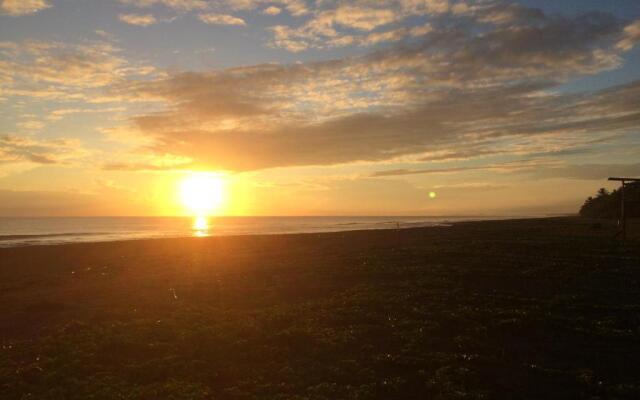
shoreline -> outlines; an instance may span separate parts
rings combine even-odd
[[[188,234],[164,235],[160,233],[155,237],[153,233],[145,234],[140,234],[140,237],[134,237],[122,238],[122,234],[105,232],[70,233],[16,234],[0,235],[0,249],[45,246],[55,246],[79,244],[104,243],[155,240],[201,239],[208,238],[227,237],[297,235],[359,231],[393,230],[404,229],[417,229],[452,226],[459,223],[476,222],[488,222],[510,220],[529,220],[563,218],[575,218],[570,215],[556,216],[518,216],[514,217],[506,216],[502,217],[496,216],[484,217],[480,216],[446,217],[420,217],[406,216],[400,218],[449,218],[439,222],[420,221],[416,222],[401,222],[398,228],[392,226],[386,227],[373,227],[357,229],[339,228],[324,230],[304,230],[288,232],[260,232],[211,234],[199,235],[196,230]],[[68,240],[40,242],[30,243],[31,242],[7,243],[14,240],[43,239],[60,237],[71,236],[82,238],[87,238],[87,240]],[[112,239],[104,238],[92,241],[89,237],[114,236]],[[391,225],[396,221],[389,220],[384,223]],[[190,218],[188,217],[168,217],[172,218]],[[281,218],[279,217],[263,217],[267,218]],[[134,217],[138,219],[147,217]],[[351,217],[338,217],[347,219]],[[394,218],[392,217],[378,217],[382,218]],[[347,225],[357,225],[357,223]]]

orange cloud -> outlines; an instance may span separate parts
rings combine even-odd
[[[12,16],[20,16],[35,13],[44,9],[51,7],[51,5],[48,1],[44,0],[2,0],[0,4],[0,8],[2,12],[8,14]]]
[[[224,14],[209,13],[205,14],[201,14],[197,17],[203,22],[209,24],[222,25],[241,26],[245,26],[246,24],[244,20],[240,18]]]
[[[137,14],[120,14],[119,19],[124,22],[131,25],[143,26],[147,26],[155,24],[158,22],[154,16],[150,14],[141,15]]]
[[[264,14],[269,15],[277,15],[281,13],[281,9],[277,7],[274,6],[270,6],[263,10],[263,12]]]
[[[0,135],[0,165],[23,162],[28,162],[38,164],[52,164],[68,162],[83,156],[85,153],[80,143],[76,140],[67,139],[41,140],[25,136],[5,135]]]

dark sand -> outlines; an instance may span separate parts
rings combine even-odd
[[[450,227],[296,235],[154,240],[0,249],[0,399],[409,399],[413,398],[490,399],[608,399],[640,399],[640,240],[631,240],[624,244],[611,240],[612,227],[572,218],[463,223]]]

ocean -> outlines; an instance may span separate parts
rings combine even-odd
[[[339,216],[341,217],[212,217],[208,218],[182,217],[66,217],[0,218],[0,247],[58,244],[80,242],[93,242],[158,238],[222,236],[234,235],[330,232],[352,230],[387,229],[446,225],[459,221],[499,219],[499,217],[356,217]]]

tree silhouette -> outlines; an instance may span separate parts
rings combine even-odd
[[[597,192],[596,197],[588,197],[581,207],[579,212],[581,216],[593,218],[618,218],[620,213],[621,193],[621,189],[616,189],[611,192],[604,188],[600,188]],[[640,200],[640,182],[632,182],[625,185],[625,201]]]

